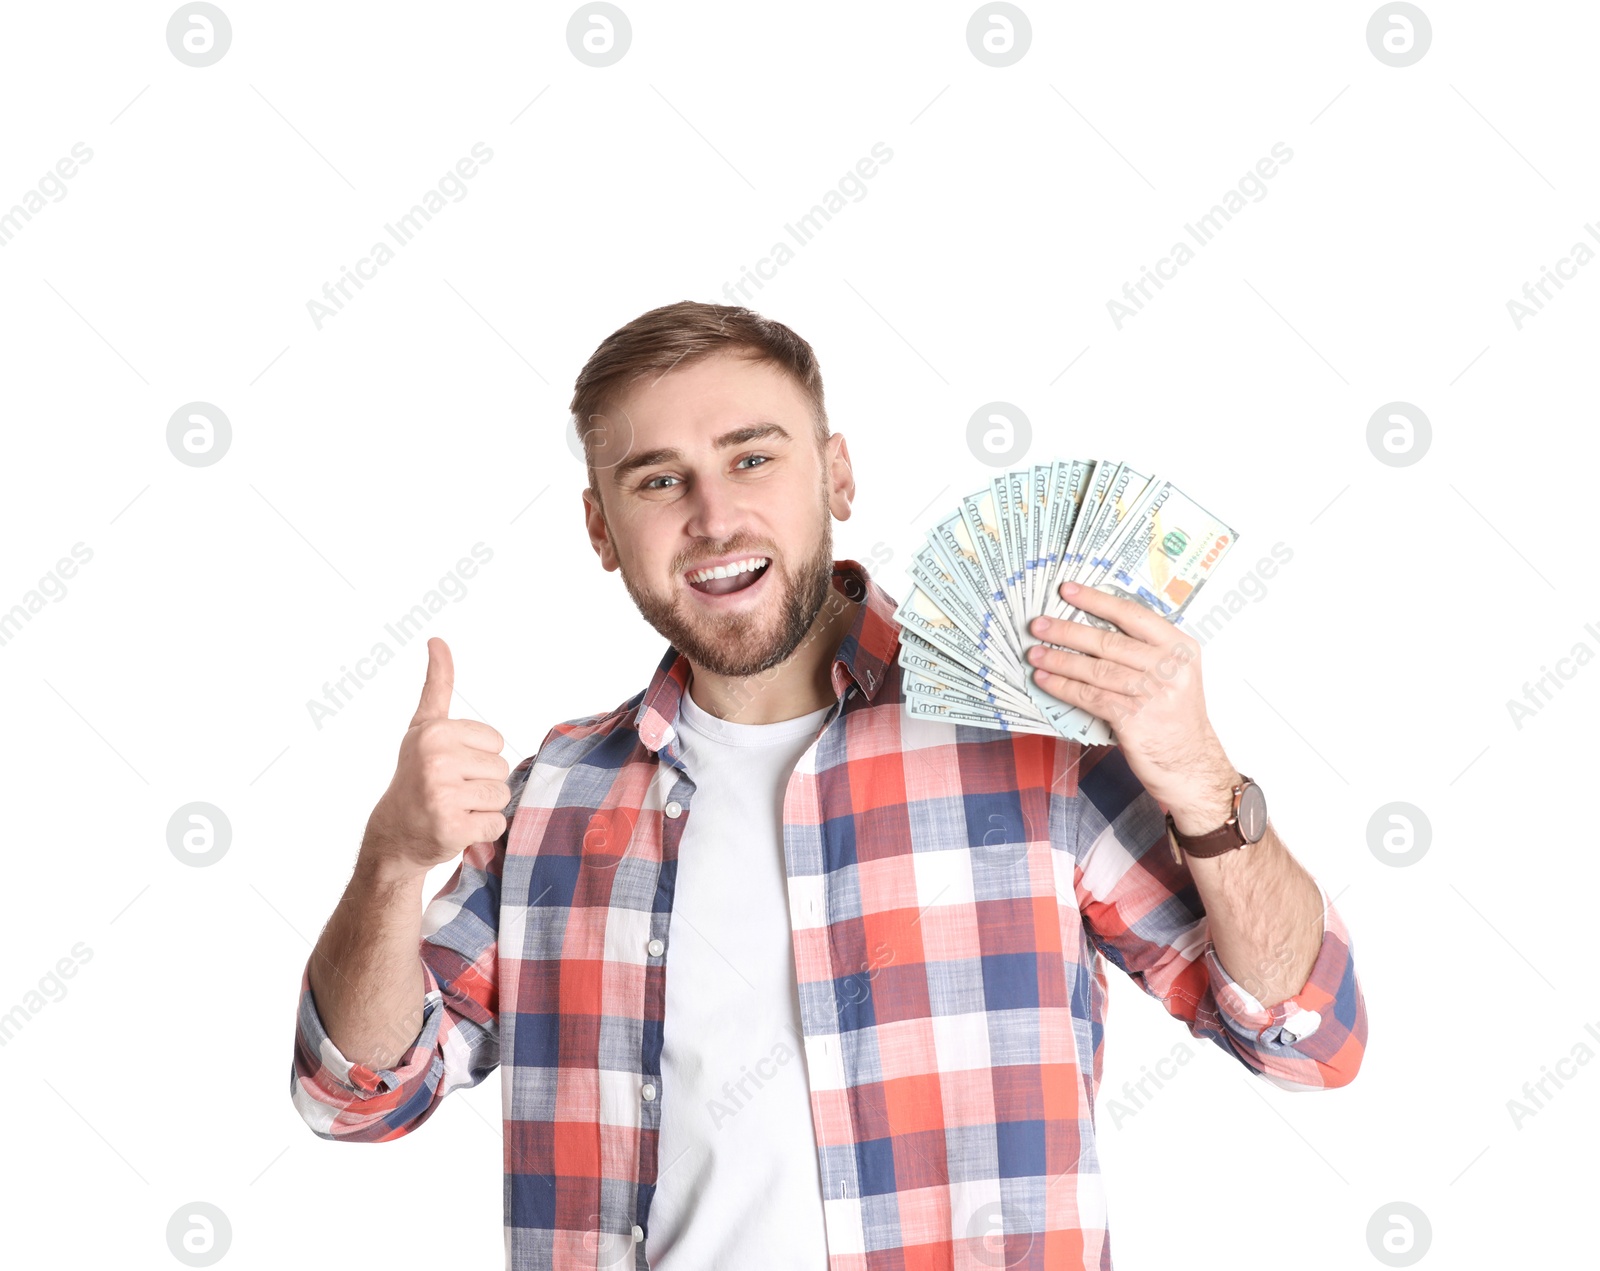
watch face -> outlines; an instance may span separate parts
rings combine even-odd
[[[1251,782],[1246,784],[1240,796],[1237,825],[1247,843],[1255,843],[1263,837],[1267,822],[1267,812],[1265,799],[1260,787]]]

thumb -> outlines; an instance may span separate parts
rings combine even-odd
[[[449,647],[443,639],[434,636],[427,641],[428,661],[426,677],[417,709],[412,721],[413,726],[431,719],[447,719],[452,696],[454,675],[453,660]]]

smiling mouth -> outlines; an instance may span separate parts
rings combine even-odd
[[[728,594],[751,587],[766,571],[770,564],[770,558],[762,556],[753,556],[736,561],[725,567],[691,570],[685,576],[690,586],[703,594],[714,595]]]

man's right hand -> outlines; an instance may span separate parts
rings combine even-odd
[[[437,636],[427,640],[428,667],[419,705],[402,741],[395,776],[369,818],[362,851],[369,867],[384,877],[417,876],[457,856],[473,843],[496,841],[508,825],[502,811],[510,801],[509,765],[500,753],[505,744],[501,734],[483,722],[447,717],[453,690],[453,659],[447,644]]]

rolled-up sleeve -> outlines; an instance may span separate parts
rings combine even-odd
[[[1204,907],[1188,870],[1171,859],[1161,808],[1131,772],[1119,748],[1101,748],[1085,756],[1078,781],[1075,883],[1080,914],[1095,947],[1198,1037],[1213,1041],[1253,1072],[1287,1090],[1322,1090],[1347,1085],[1358,1072],[1366,1045],[1367,1021],[1348,929],[1318,883],[1324,904],[1322,941],[1304,986],[1294,996],[1268,1007],[1262,1004],[1228,974],[1215,952]]]
[[[1345,1086],[1357,1075],[1364,1052],[1367,1030],[1365,1007],[1356,973],[1351,940],[1343,920],[1319,883],[1318,887],[1323,903],[1323,933],[1320,947],[1303,987],[1294,996],[1267,1007],[1229,976],[1208,937],[1204,960],[1221,1021],[1241,1046],[1235,1052],[1265,1078],[1288,1090],[1310,1090]]]
[[[427,1119],[451,1090],[477,1085],[498,1066],[498,925],[501,878],[510,825],[534,758],[521,762],[507,781],[513,795],[506,809],[507,831],[497,841],[472,844],[463,853],[454,874],[423,912],[420,951],[424,982],[422,1025],[394,1069],[375,1069],[350,1061],[329,1038],[317,1009],[309,977],[309,960],[301,975],[290,1093],[295,1107],[314,1133],[326,1139],[362,1142],[385,1141],[410,1132]]]

